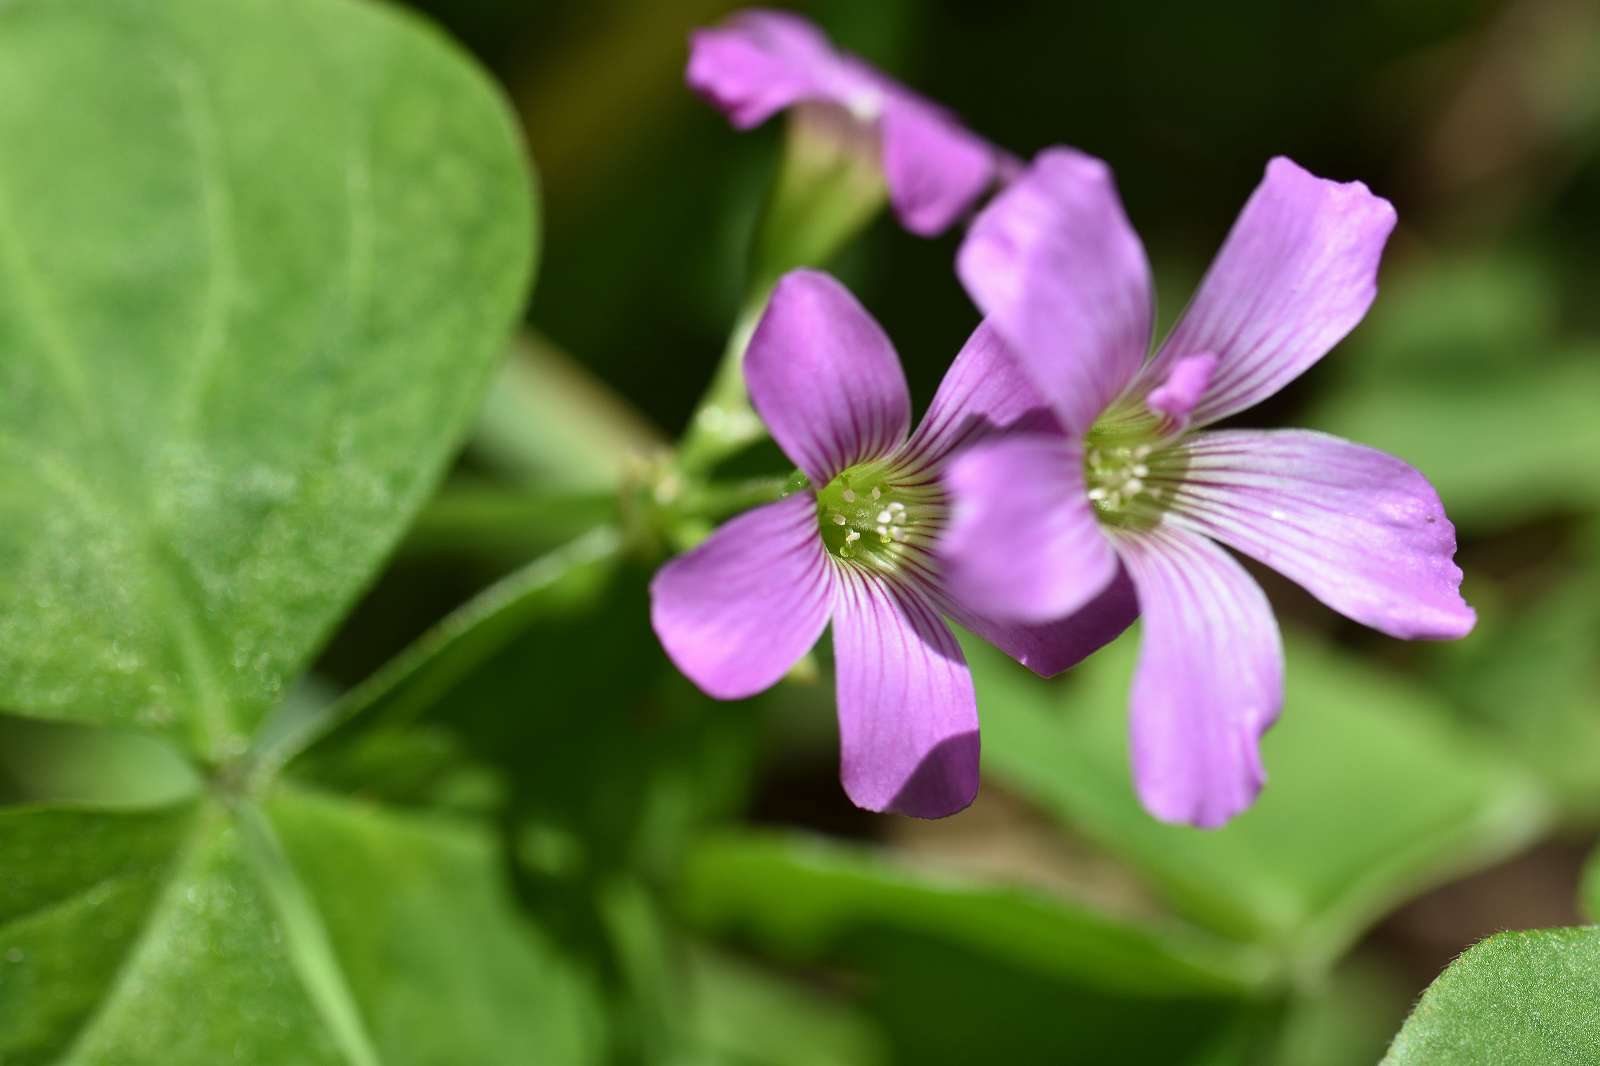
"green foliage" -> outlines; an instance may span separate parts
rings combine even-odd
[[[318,0],[176,0],[82,4],[20,0],[0,8],[0,141],[27,146],[0,163],[0,405],[0,568],[0,702],[16,713],[159,730],[213,763],[241,754],[253,726],[286,692],[423,502],[472,415],[530,274],[529,186],[512,123],[479,74],[425,30],[367,5]]]
[[[13,770],[29,789],[99,803],[173,803],[120,811],[23,806],[0,813],[0,1058],[9,1063],[396,1063],[589,1061],[599,1042],[588,976],[516,912],[496,834],[481,822],[394,812],[273,782],[278,763],[315,735],[319,702],[290,687],[428,496],[472,416],[529,280],[532,230],[529,175],[505,109],[477,71],[425,29],[367,5],[318,0],[114,0],[94,5],[22,0],[0,7],[0,133],[28,149],[0,162],[1,451],[0,703],[22,716],[150,730],[201,764],[185,770],[175,751],[111,734],[78,744],[66,725],[10,726],[7,737],[51,768]],[[381,692],[418,673],[415,655],[375,682]]]
[[[1263,959],[1200,934],[1177,929],[1131,925],[1046,893],[997,885],[905,866],[874,852],[797,835],[733,834],[708,839],[691,855],[678,903],[694,926],[752,944],[791,964],[846,963],[870,976],[869,999],[904,1059],[952,1064],[992,1056],[998,1061],[1026,1063],[1119,1056],[1129,1061],[1204,1063],[1215,1049],[1251,1042],[1251,1029],[1266,1013]]]
[[[867,927],[910,930],[977,947],[980,951],[1097,986],[1142,995],[1242,994],[1257,988],[1264,975],[1259,959],[1201,936],[1162,936],[1041,893],[902,869],[871,852],[828,843],[824,839],[753,834],[707,839],[696,849],[683,876],[681,905],[695,923],[737,931],[797,961],[814,961],[852,952],[854,939]]]
[[[1509,256],[1439,266],[1386,293],[1347,351],[1334,354],[1338,386],[1308,414],[1307,424],[1398,455],[1425,472],[1447,502],[1453,521],[1472,528],[1499,528],[1560,508],[1600,509],[1600,421],[1592,417],[1591,398],[1600,393],[1600,352],[1562,340],[1556,329],[1555,286],[1537,264]]]
[[[1487,589],[1495,595],[1480,604],[1480,624],[1468,640],[1438,647],[1428,678],[1439,692],[1451,696],[1468,718],[1490,731],[1539,774],[1541,781],[1558,794],[1566,810],[1590,818],[1600,809],[1600,779],[1594,771],[1600,763],[1600,564],[1600,550],[1582,552],[1583,568],[1537,597],[1507,595],[1507,590]]]
[[[1474,946],[1449,967],[1427,990],[1384,1058],[1384,1066],[1432,1066],[1438,1062],[1457,1066],[1543,1066],[1600,1061],[1600,1027],[1595,1024],[1595,1003],[1600,1000],[1600,929],[1592,927],[1499,933]]]
[[[804,984],[779,977],[762,968],[701,949],[690,956],[686,975],[692,997],[687,1019],[695,1043],[707,1063],[750,1066],[805,1066],[822,1061],[834,1066],[884,1066],[891,1061],[888,1039],[865,1013]]]
[[[155,811],[122,813],[21,809],[0,814],[0,849],[13,861],[0,885],[0,1050],[7,1063],[210,1063],[214,1062],[443,1063],[465,1052],[475,1062],[584,1061],[590,1044],[581,979],[516,915],[501,885],[493,838],[466,825],[398,816],[342,800],[277,790],[265,810],[204,800]]]
[[[1556,824],[1593,825],[1600,744],[1600,556],[1582,545],[1582,517],[1600,509],[1595,344],[1573,332],[1593,312],[1564,304],[1560,257],[1534,240],[1463,255],[1408,216],[1372,319],[1308,381],[1310,422],[1407,457],[1434,479],[1461,531],[1480,631],[1455,647],[1395,653],[1392,672],[1363,651],[1290,636],[1287,707],[1264,747],[1271,782],[1258,807],[1215,834],[1155,824],[1133,800],[1124,738],[1133,637],[1058,682],[1040,682],[989,648],[968,643],[984,719],[984,796],[971,814],[932,826],[855,815],[838,790],[829,684],[791,684],[751,702],[712,704],[669,669],[649,628],[646,578],[664,550],[772,492],[777,453],[733,455],[764,432],[745,401],[737,362],[773,277],[832,258],[881,211],[877,163],[809,113],[789,123],[778,180],[752,235],[757,190],[703,178],[708,154],[692,135],[669,160],[654,99],[681,72],[682,26],[713,10],[647,4],[605,22],[606,49],[574,53],[533,96],[516,86],[540,147],[606,165],[564,177],[568,261],[538,314],[542,330],[589,348],[580,364],[528,330],[498,366],[532,270],[537,202],[512,117],[481,74],[430,29],[364,0],[0,0],[0,544],[0,1051],[3,1064],[581,1064],[755,1066],[1104,1062],[1334,1066],[1374,1059],[1413,995],[1383,933],[1348,955],[1379,918],[1432,884],[1506,857]],[[1430,988],[1390,1050],[1391,1064],[1600,1062],[1594,929],[1498,935],[1471,949]],[[984,20],[959,39],[962,57],[998,48],[1041,106],[989,103],[986,129],[1014,148],[1068,138],[1113,156],[1161,268],[1168,236],[1211,226],[1201,201],[1234,204],[1266,148],[1220,166],[1140,158],[1139,127],[1045,84],[1105,80],[1094,64],[1038,67]],[[948,268],[955,236],[929,246],[885,224],[847,264],[906,354],[913,388],[926,395],[973,318]],[[1248,126],[1277,150],[1287,94],[1262,91],[1267,66],[1233,63],[1217,78],[1140,82],[1210,154],[1220,133]],[[602,363],[665,423],[681,421],[703,381],[673,330],[741,308],[716,381],[676,452],[583,366]],[[1008,32],[1169,33],[1187,55],[1208,26],[1105,5],[1066,21],[1050,9],[991,21]],[[890,55],[916,13],[935,38],[961,18],[894,3],[838,8]],[[1471,29],[1448,5],[1425,16],[1360,9],[1347,22],[1421,43]],[[1403,57],[1344,44],[1323,95]],[[639,153],[611,157],[599,131],[615,109]],[[402,542],[406,552],[328,651],[330,638]],[[1573,61],[1542,109],[1580,93],[1592,64]],[[1593,859],[1583,904],[1600,918],[1600,858]],[[837,827],[858,841],[747,821]],[[1108,883],[1052,878],[1059,859]],[[472,447],[429,502],[470,427]],[[954,846],[975,825],[988,851]],[[1008,811],[991,841],[985,804]]]
[[[1262,746],[1270,783],[1255,807],[1219,831],[1205,833],[1156,823],[1140,808],[1132,792],[1126,741],[1127,690],[1138,648],[1134,631],[1075,671],[1067,685],[1038,681],[994,651],[970,641],[966,647],[983,692],[986,779],[1018,789],[1071,827],[1132,864],[1180,911],[1224,934],[1271,947],[1292,971],[1315,973],[1333,961],[1369,923],[1409,894],[1462,868],[1508,854],[1542,829],[1547,803],[1520,769],[1452,725],[1450,710],[1413,685],[1333,655],[1306,639],[1288,639],[1285,710]]]

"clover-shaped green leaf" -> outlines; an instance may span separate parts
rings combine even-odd
[[[10,808],[0,823],[0,1062],[11,1063],[583,1063],[596,1053],[589,978],[515,909],[494,831],[474,820],[394,811],[299,786],[277,775],[285,730],[258,732],[429,496],[475,410],[520,308],[533,262],[532,184],[513,121],[487,80],[430,29],[378,6],[343,0],[10,0],[0,13],[0,425],[0,710],[20,716],[150,732],[196,767],[160,808]]]
[[[356,597],[426,497],[474,410],[523,296],[530,268],[530,190],[513,125],[478,73],[427,30],[365,4],[314,0],[102,0],[93,4],[16,0],[0,14],[0,292],[0,706],[19,714],[146,727],[171,735],[209,762],[235,755]]]

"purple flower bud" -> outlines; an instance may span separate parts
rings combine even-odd
[[[1017,160],[965,129],[955,116],[884,75],[856,57],[837,50],[813,24],[788,12],[753,10],[737,13],[720,26],[696,31],[691,38],[687,84],[724,112],[735,127],[748,130],[779,112],[802,104],[831,108],[851,130],[844,138],[848,144],[876,153],[873,162],[881,168],[895,212],[906,229],[923,236],[937,235],[968,210],[1000,176],[1016,172]]]

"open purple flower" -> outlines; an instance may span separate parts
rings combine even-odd
[[[931,548],[946,526],[947,505],[940,475],[953,450],[998,429],[1048,423],[1049,414],[994,333],[981,325],[958,355],[917,431],[908,436],[910,401],[898,358],[886,335],[846,289],[826,274],[796,270],[780,280],[744,356],[751,399],[776,441],[809,481],[807,487],[727,522],[699,547],[665,564],[651,585],[653,626],[673,663],[710,695],[728,700],[750,696],[776,683],[833,624],[843,785],[858,806],[933,818],[970,804],[978,786],[978,722],[971,676],[942,614],[984,636],[1039,673],[1058,673],[1118,634],[1135,616],[1131,588],[1120,582],[1103,589],[1094,613],[1046,625],[1004,624],[972,611],[948,594]]]
[[[906,229],[924,236],[940,233],[972,205],[1014,160],[963,127],[953,115],[884,75],[856,57],[836,50],[815,26],[795,14],[751,9],[734,15],[719,27],[694,32],[686,78],[689,86],[712,102],[741,130],[757,126],[777,112],[800,104],[834,108],[855,128],[870,134],[858,139],[877,150],[892,205]]]
[[[1214,827],[1250,805],[1264,781],[1257,743],[1282,703],[1282,652],[1275,620],[1261,589],[1219,541],[1285,574],[1335,610],[1395,637],[1433,639],[1461,637],[1476,621],[1460,594],[1454,532],[1432,487],[1415,469],[1389,455],[1321,433],[1202,429],[1262,401],[1307,369],[1358,324],[1376,294],[1376,268],[1396,215],[1363,185],[1322,181],[1284,158],[1273,159],[1185,313],[1152,359],[1153,295],[1146,258],[1102,162],[1069,150],[1051,150],[979,216],[959,254],[958,269],[966,287],[1050,403],[1066,435],[1032,435],[981,444],[955,462],[947,475],[956,506],[946,546],[948,584],[973,607],[1005,617],[1039,620],[1076,612],[1124,573],[1132,577],[1143,619],[1142,646],[1131,698],[1131,749],[1137,789],[1146,807],[1161,819]]]

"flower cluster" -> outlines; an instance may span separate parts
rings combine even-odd
[[[983,636],[1041,675],[1064,671],[1141,618],[1141,651],[1130,699],[1134,783],[1147,809],[1164,820],[1216,827],[1251,804],[1264,780],[1258,740],[1281,710],[1283,663],[1277,626],[1264,593],[1224,545],[1288,576],[1336,611],[1397,638],[1462,637],[1475,622],[1461,595],[1453,530],[1431,485],[1412,467],[1383,453],[1318,433],[1207,428],[1268,398],[1315,363],[1358,323],[1375,297],[1378,262],[1396,215],[1362,184],[1324,181],[1286,159],[1273,159],[1183,316],[1152,356],[1153,295],[1148,264],[1103,162],[1069,149],[1045,150],[1025,169],[963,128],[949,115],[830,45],[798,17],[754,11],[694,37],[688,80],[744,128],[790,106],[830,107],[873,134],[891,201],[907,229],[926,234],[948,227],[996,183],[1003,186],[973,220],[957,257],[957,274],[985,318],[955,360],[922,423],[913,433],[900,361],[879,326],[837,281],[811,270],[793,271],[778,284],[743,356],[753,407],[800,474],[790,495],[734,519],[661,570],[652,587],[652,622],[672,661],[712,696],[741,699],[775,684],[832,624],[844,789],[860,807],[933,817],[969,804],[978,787],[978,712],[972,681],[944,618]]]

